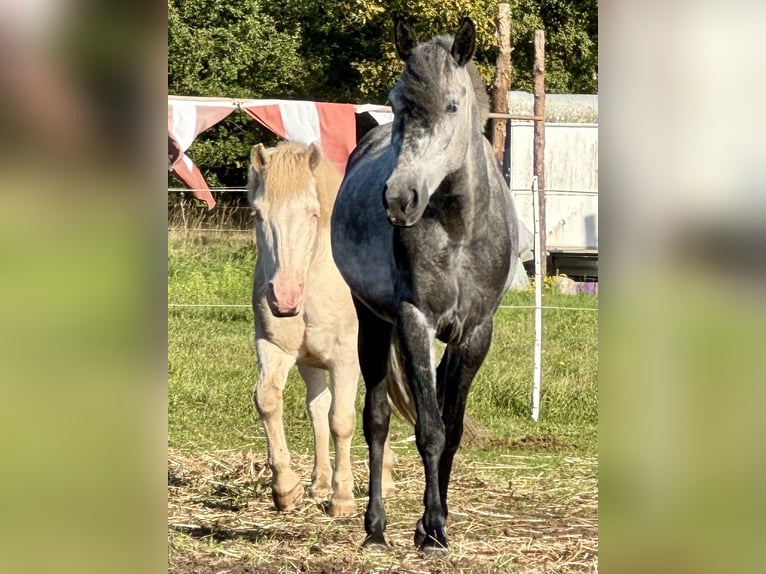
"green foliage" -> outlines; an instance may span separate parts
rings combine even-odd
[[[191,96],[215,96],[256,98],[265,97],[288,97],[293,96],[303,74],[301,58],[297,54],[301,35],[297,24],[287,29],[282,22],[279,31],[273,18],[263,11],[261,0],[244,0],[234,3],[218,0],[168,0],[168,89],[170,93]]]

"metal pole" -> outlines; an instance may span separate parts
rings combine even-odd
[[[544,278],[547,273],[546,267],[547,261],[546,232],[546,208],[545,191],[546,187],[544,166],[545,166],[544,154],[545,144],[545,91],[544,87],[545,65],[545,36],[543,30],[536,30],[534,39],[535,55],[533,71],[534,81],[534,115],[542,118],[534,122],[534,150],[533,154],[534,174],[537,178],[540,197],[540,222],[541,234],[542,274]]]

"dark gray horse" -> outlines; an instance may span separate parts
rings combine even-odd
[[[515,211],[490,144],[481,133],[488,114],[488,99],[475,67],[470,62],[475,50],[475,29],[471,19],[465,19],[453,37],[441,36],[420,44],[411,30],[399,21],[395,27],[396,48],[405,65],[400,80],[388,96],[395,115],[394,123],[375,128],[362,139],[352,155],[334,207],[331,230],[334,260],[351,289],[359,320],[359,360],[366,387],[363,421],[370,459],[369,502],[365,516],[366,544],[385,544],[386,517],[381,495],[381,468],[390,415],[387,393],[389,362],[401,364],[416,409],[416,443],[425,467],[425,511],[415,530],[415,542],[422,551],[446,548],[447,491],[454,455],[461,441],[466,400],[471,384],[488,351],[491,341],[493,316],[507,287],[511,259],[517,255],[518,234]],[[433,345],[435,336],[447,344],[437,369]]]

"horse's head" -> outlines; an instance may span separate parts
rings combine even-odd
[[[295,316],[301,312],[306,297],[306,281],[311,260],[315,252],[320,206],[317,190],[316,173],[322,158],[321,150],[315,143],[307,147],[295,144],[283,144],[275,148],[266,148],[260,143],[252,148],[248,185],[248,199],[254,213],[258,254],[257,264],[267,283],[266,298],[271,311],[277,317]]]
[[[431,197],[445,178],[459,168],[465,161],[474,124],[482,125],[478,108],[475,72],[469,64],[475,50],[475,28],[471,20],[466,17],[454,37],[442,36],[420,45],[413,32],[401,21],[395,25],[395,41],[398,54],[405,64],[400,80],[389,94],[389,101],[394,113],[391,142],[397,156],[396,165],[386,183],[383,201],[390,222],[395,225],[410,226],[420,219]]]

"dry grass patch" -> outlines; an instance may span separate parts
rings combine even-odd
[[[388,572],[413,573],[546,572],[597,572],[597,462],[594,456],[569,456],[565,453],[527,453],[499,454],[493,462],[481,462],[458,453],[450,489],[450,517],[448,527],[451,545],[448,558],[429,558],[419,555],[412,544],[415,523],[422,513],[422,466],[411,445],[394,445],[399,455],[396,466],[397,494],[385,502],[388,516],[387,538],[393,548],[388,552],[363,551],[358,548],[364,537],[363,522],[368,474],[364,452],[354,457],[358,517],[332,520],[323,512],[321,504],[305,499],[297,511],[281,515],[273,507],[265,454],[236,450],[189,454],[175,450],[169,451],[168,474],[169,573],[217,573],[284,572],[347,573]],[[313,459],[308,456],[295,456],[292,463],[308,485]]]

